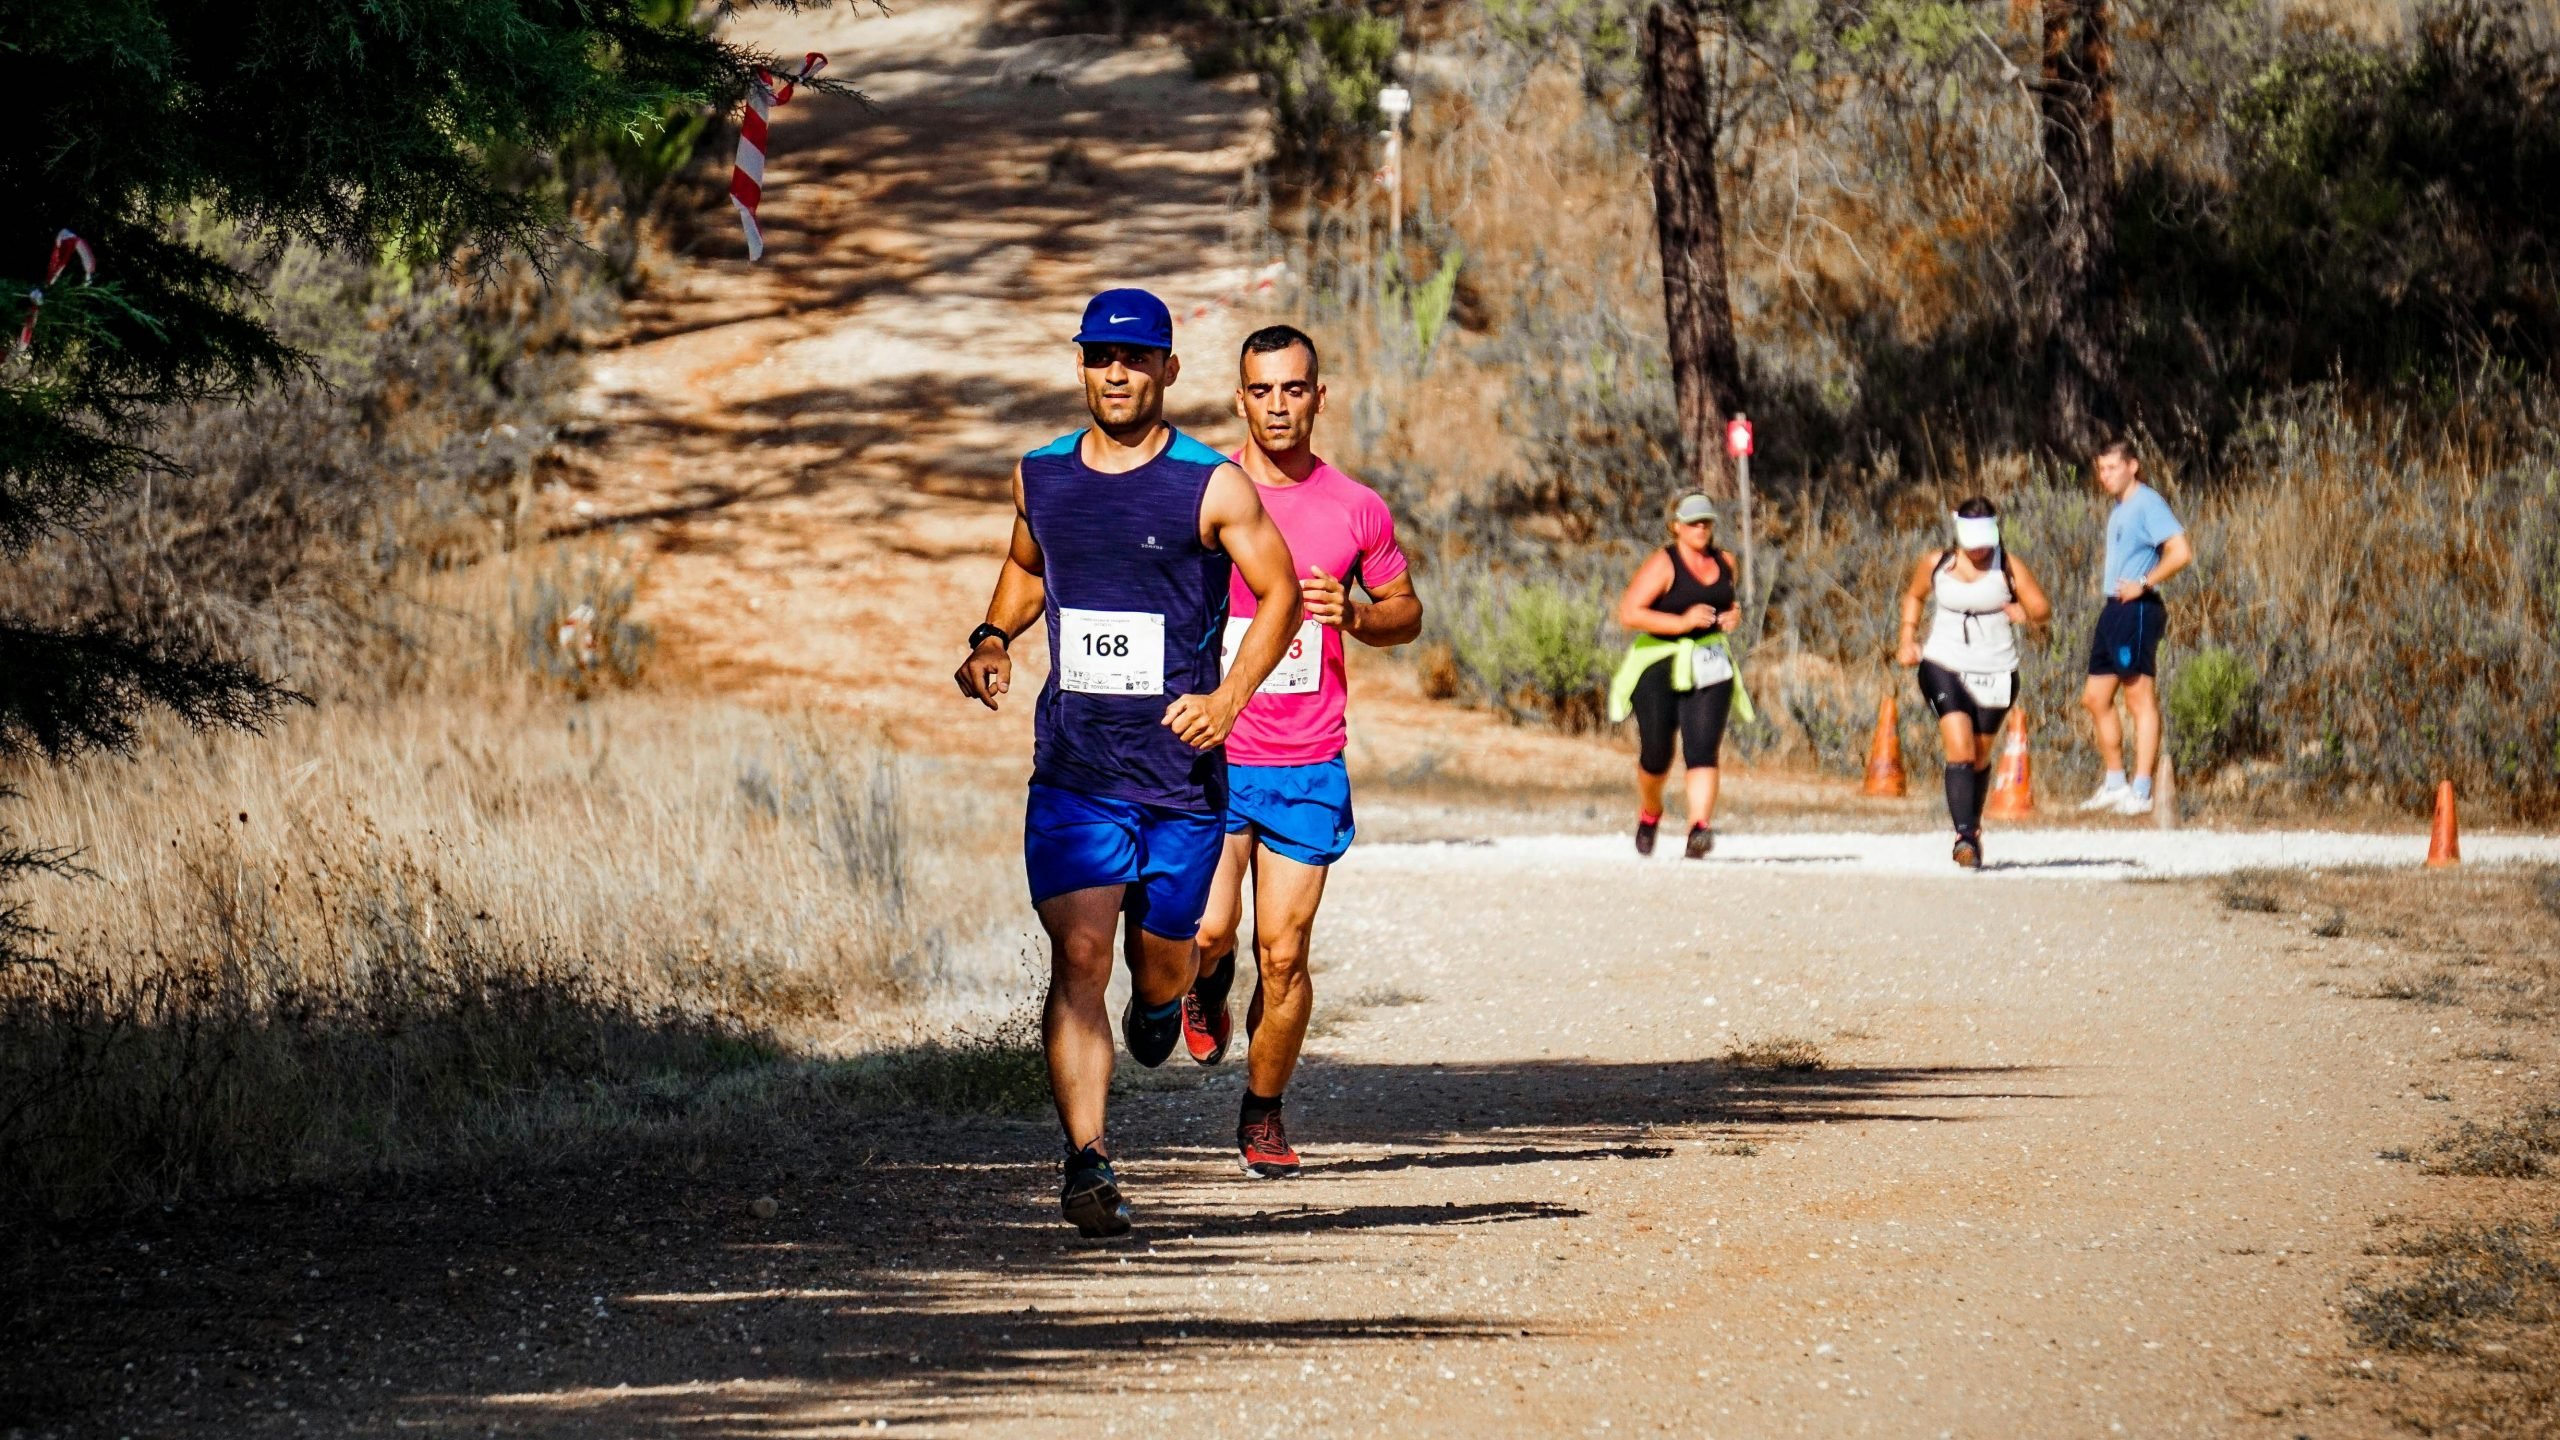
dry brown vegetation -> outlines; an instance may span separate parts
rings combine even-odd
[[[2457,289],[2472,274],[2414,230],[2362,237],[2365,259],[2316,249],[2337,192],[2400,182],[2358,178],[2323,191],[2311,136],[2368,135],[2385,151],[2426,128],[2392,103],[2301,78],[2417,67],[2400,97],[2457,94],[2479,108],[2439,120],[2518,140],[2519,167],[2548,162],[2551,37],[2513,6],[2430,8],[2424,58],[2399,17],[2338,16],[2360,40],[2325,33],[2319,18],[2171,7],[2128,31],[2123,49],[2124,260],[2139,341],[2125,361],[2151,469],[2197,537],[2197,575],[2176,585],[2165,675],[2190,798],[2233,814],[2318,806],[2414,808],[2448,774],[2495,811],[2531,821],[2560,811],[2560,735],[2538,698],[2557,686],[2551,390],[2538,360],[2504,361],[2462,339],[2460,314],[2384,326],[2377,267],[2409,264]],[[1941,60],[1786,76],[1785,57],[1717,40],[1733,113],[1723,153],[1737,318],[1761,432],[1758,603],[1746,609],[1766,725],[1728,736],[1745,755],[1856,771],[1879,693],[1908,683],[1891,668],[1892,587],[1959,497],[1987,492],[2004,506],[2013,547],[2046,578],[2059,610],[2025,677],[2044,775],[2070,785],[2094,774],[2085,728],[2068,724],[2088,633],[2103,506],[2082,475],[2037,458],[2039,270],[2034,109],[1999,67],[2006,31],[1969,38]],[[1419,77],[1404,254],[1384,254],[1383,201],[1369,187],[1309,213],[1300,268],[1339,365],[1352,427],[1344,457],[1409,508],[1444,622],[1418,656],[1432,689],[1529,717],[1588,724],[1592,684],[1614,657],[1606,604],[1681,484],[1639,135],[1620,55],[1577,17],[1615,12],[1525,3],[1443,16]],[[1928,743],[1925,717],[1906,704],[1906,748]],[[2515,283],[2548,288],[2527,244]],[[2296,373],[2285,366],[2335,347],[2337,364]],[[2235,276],[2284,276],[2275,299]],[[2510,280],[2479,269],[2483,297]]]
[[[2500,1436],[2549,1433],[2560,1421],[2560,1230],[2552,1226],[2547,1157],[2560,1150],[2560,1105],[2538,1083],[2509,1114],[2460,1122],[2443,1133],[2384,1157],[2416,1163],[2435,1179],[2418,1216],[2388,1217],[2386,1235],[2367,1251],[2373,1264],[2349,1284],[2343,1311],[2353,1336],[2380,1356],[2377,1372],[2391,1382],[2380,1408],[2397,1425],[2420,1435]],[[2370,991],[2377,1000],[2461,1006],[2511,1029],[2518,1039],[2465,1058],[2511,1064],[2560,1016],[2560,870],[2542,866],[2426,872],[2260,873],[2236,877],[2220,893],[2226,909],[2272,917],[2324,940],[2375,941],[2416,967]]]
[[[818,1065],[915,1036],[921,996],[1001,1015],[1004,996],[972,993],[951,958],[978,939],[972,898],[1004,888],[1003,848],[913,792],[950,783],[827,724],[628,696],[583,703],[528,685],[490,684],[468,696],[327,707],[266,736],[164,737],[142,759],[23,774],[12,821],[77,851],[88,876],[37,883],[27,897],[58,961],[0,973],[0,1146],[7,1203],[66,1213],[452,1159],[560,1153],[610,1135],[710,1125],[782,1087],[835,1096],[850,1080]],[[1011,1082],[962,1068],[892,1083],[865,1071],[856,1089],[920,1085],[949,1103],[1018,1106],[1038,1096],[1036,1059]]]

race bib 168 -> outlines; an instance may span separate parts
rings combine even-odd
[[[1110,695],[1158,695],[1164,692],[1164,619],[1159,613],[1143,612],[1097,611],[1061,607],[1059,614],[1059,653],[1057,659],[1061,687],[1070,692]]]

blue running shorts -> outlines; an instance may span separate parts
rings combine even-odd
[[[1078,890],[1113,885],[1130,886],[1125,907],[1145,930],[1168,939],[1183,940],[1196,934],[1214,879],[1223,844],[1219,816],[1103,797],[1036,783],[1029,787],[1024,840],[1026,869],[1033,905]]]
[[[2167,607],[2155,593],[2146,592],[2142,598],[2130,602],[2110,598],[2103,604],[2093,634],[2088,670],[2090,676],[2112,676],[2126,682],[2156,674],[2156,653],[2166,629]]]
[[[1260,843],[1284,858],[1310,866],[1329,866],[1346,853],[1356,835],[1346,763],[1340,756],[1327,761],[1297,766],[1256,766],[1230,763],[1225,831],[1230,835],[1257,831]]]

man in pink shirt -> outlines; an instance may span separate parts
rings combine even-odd
[[[1345,636],[1379,648],[1407,644],[1420,633],[1422,614],[1384,499],[1315,455],[1311,437],[1325,397],[1313,340],[1292,326],[1269,326],[1244,341],[1235,407],[1247,426],[1248,442],[1235,456],[1297,559],[1305,616],[1292,646],[1247,704],[1227,740],[1228,800],[1225,847],[1199,934],[1200,976],[1183,1007],[1185,1041],[1197,1062],[1216,1065],[1224,1056],[1233,1028],[1226,1001],[1236,976],[1234,953],[1245,875],[1253,874],[1259,984],[1248,1011],[1248,1081],[1237,1139],[1246,1173],[1260,1179],[1294,1177],[1300,1161],[1286,1139],[1281,1104],[1307,1032],[1313,999],[1308,962],[1309,937],[1330,866],[1352,843],[1354,824],[1345,763]],[[1229,650],[1257,611],[1255,596],[1241,585],[1230,585]],[[1370,597],[1364,604],[1349,595],[1355,582]]]

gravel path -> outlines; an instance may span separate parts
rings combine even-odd
[[[1385,874],[1541,871],[1611,873],[1684,866],[1702,884],[1720,884],[1739,868],[1784,869],[1808,873],[1936,877],[1950,874],[1949,839],[1940,833],[1723,833],[1710,860],[1696,867],[1681,859],[1679,826],[1667,823],[1658,853],[1649,860],[1635,855],[1622,835],[1514,835],[1481,842],[1367,846],[1346,863]],[[1989,836],[1985,879],[2136,879],[2216,875],[2254,868],[2306,869],[2351,866],[2416,866],[2426,858],[2426,835],[2309,831],[2092,829],[1994,830]],[[2465,858],[2474,863],[2560,861],[2560,837],[2471,835],[2462,840]]]
[[[1291,1100],[1307,1176],[1283,1185],[1241,1179],[1226,1148],[1241,1071],[1168,1066],[1116,1102],[1114,1127],[1141,1227],[1125,1244],[1079,1242],[1056,1223],[1050,1125],[896,1119],[852,1133],[803,1134],[699,1172],[552,1173],[480,1188],[428,1185],[317,1205],[288,1196],[64,1259],[43,1347],[56,1374],[124,1377],[122,1396],[61,1433],[841,1436],[860,1433],[1182,1435],[2272,1435],[2382,1433],[2358,1397],[2376,1392],[2335,1311],[2378,1220],[2420,1199],[2416,1169],[2377,1158],[2499,1098],[2490,1021],[2366,997],[2397,959],[2367,940],[2316,941],[2192,885],[2130,886],[2070,876],[2034,886],[1762,865],[1622,864],[1560,842],[1368,848],[1341,869],[1319,935],[1321,1032]],[[1819,1054],[1820,1068],[1788,1071],[1732,1061],[1785,1043]]]

